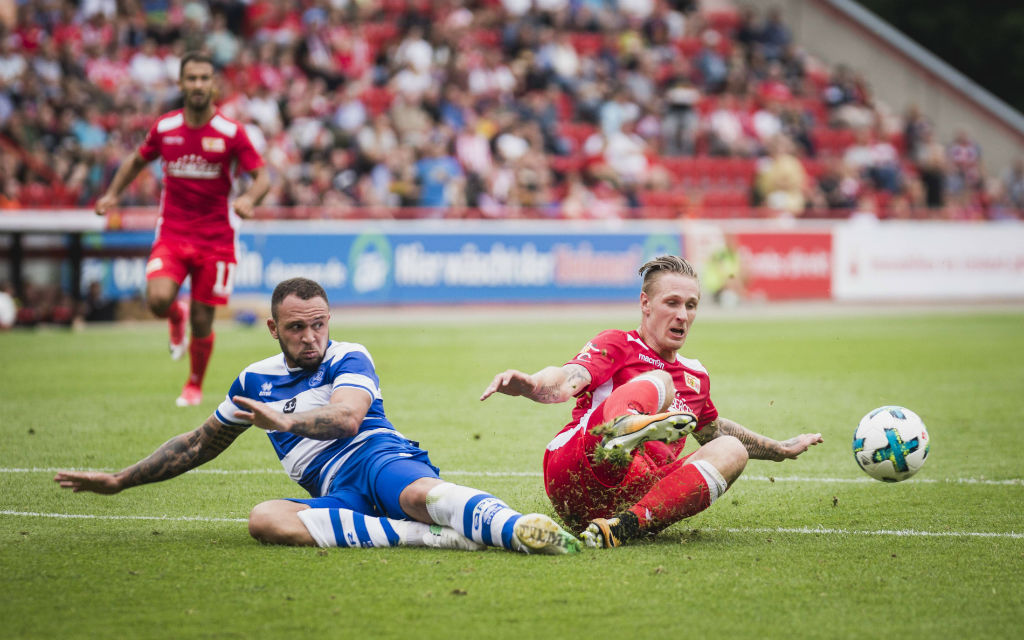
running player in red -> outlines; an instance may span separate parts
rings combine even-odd
[[[680,520],[704,510],[739,478],[749,459],[785,460],[795,458],[822,439],[820,434],[802,434],[781,442],[759,435],[733,421],[720,417],[710,397],[709,374],[700,362],[678,355],[694,323],[700,297],[698,274],[686,260],[675,256],[664,256],[646,263],[640,270],[643,280],[640,302],[642,316],[639,328],[633,331],[607,330],[594,337],[567,365],[547,367],[532,375],[511,369],[497,375],[483,393],[481,401],[496,393],[524,397],[547,404],[577,399],[571,420],[548,445],[543,459],[545,488],[558,515],[592,547],[616,547],[631,539],[652,535]],[[688,433],[701,445],[697,451],[680,458]]]
[[[153,314],[169,320],[171,357],[178,360],[188,348],[191,372],[176,402],[178,406],[197,406],[202,400],[202,383],[214,343],[213,323],[216,306],[226,305],[232,290],[236,260],[235,247],[240,218],[251,218],[255,206],[266,193],[270,184],[262,159],[251,143],[242,125],[222,115],[214,104],[215,81],[213,61],[204,54],[186,53],[181,62],[179,83],[185,107],[162,115],[154,124],[143,143],[118,170],[105,193],[96,202],[95,211],[100,216],[116,205],[122,192],[152,160],[161,157],[164,183],[155,240],[146,269],[147,278],[146,301]],[[229,202],[238,169],[253,178],[247,190]],[[191,305],[176,298],[185,276],[191,276]],[[185,336],[185,321],[191,321],[191,344]]]

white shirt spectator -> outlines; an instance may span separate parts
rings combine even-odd
[[[8,45],[4,45],[2,54],[0,52],[0,84],[8,86],[18,81],[27,68],[25,58],[19,53],[11,50]]]
[[[496,147],[501,157],[508,162],[514,162],[520,159],[529,149],[529,143],[522,137],[512,133],[507,132],[500,135],[496,142]]]
[[[433,57],[433,49],[431,45],[420,37],[415,37],[406,40],[401,43],[395,54],[395,61],[399,64],[407,64],[418,73],[427,73],[432,65]]]
[[[654,8],[654,4],[653,0],[619,0],[617,4],[620,11],[628,16],[637,18],[644,19],[650,16]]]
[[[129,65],[129,72],[132,80],[144,87],[158,87],[168,82],[167,70],[162,59],[156,53],[156,44],[149,40],[138,53],[132,56]]]
[[[502,5],[508,15],[514,17],[520,17],[526,14],[531,9],[532,1],[530,0],[501,0]]]

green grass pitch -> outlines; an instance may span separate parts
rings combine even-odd
[[[722,414],[766,435],[782,438],[806,431],[822,432],[826,441],[795,462],[751,462],[742,478],[713,507],[644,544],[559,558],[412,549],[330,550],[262,546],[248,537],[244,520],[253,504],[272,497],[301,495],[284,474],[263,433],[254,429],[201,471],[111,497],[68,493],[51,482],[56,468],[118,469],[140,459],[171,436],[201,424],[242,367],[277,349],[264,330],[217,321],[218,339],[201,408],[173,407],[187,364],[166,358],[164,328],[158,323],[90,329],[78,334],[49,330],[0,334],[0,635],[6,638],[587,638],[1019,638],[1024,625],[1024,411],[1024,313],[1012,311],[759,317],[710,313],[699,319],[684,354],[700,359],[712,373],[713,397]],[[421,322],[416,310],[396,310],[390,322],[354,322],[337,309],[332,337],[365,343],[376,360],[389,416],[403,434],[420,441],[450,480],[491,491],[521,510],[550,512],[539,475],[543,447],[568,418],[569,405],[544,406],[508,396],[477,401],[493,374],[510,367],[531,371],[566,360],[601,328],[636,326],[634,314],[597,317],[568,312],[562,321],[535,317]],[[852,432],[863,413],[885,404],[907,405],[923,416],[933,440],[929,461],[914,479],[893,485],[872,481],[857,468],[851,453]]]

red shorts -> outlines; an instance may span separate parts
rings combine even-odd
[[[153,246],[146,268],[147,280],[160,277],[169,278],[181,285],[187,276],[191,276],[191,298],[196,301],[215,306],[227,304],[233,287],[236,259],[233,245],[217,247],[201,247],[177,240],[158,239]]]
[[[608,464],[593,465],[588,455],[601,439],[580,428],[566,440],[557,437],[549,444],[544,457],[544,477],[545,489],[555,511],[568,527],[577,533],[583,530],[592,518],[607,518],[638,502],[658,481],[684,465],[689,456],[677,459],[684,446],[684,439],[670,445],[660,442],[649,442],[634,452],[631,463],[625,472]],[[601,424],[596,411],[590,425]]]

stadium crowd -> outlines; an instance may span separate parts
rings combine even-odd
[[[1024,210],[1024,161],[1002,172],[985,166],[981,150],[966,131],[945,142],[915,107],[895,114],[873,96],[870,87],[852,68],[827,68],[800,48],[775,9],[700,10],[695,0],[22,0],[0,14],[0,209],[91,205],[158,115],[178,104],[178,61],[185,50],[206,49],[221,70],[221,108],[244,123],[271,170],[272,187],[260,215],[356,217],[526,217],[575,218],[719,216],[751,212],[750,205],[791,215],[840,217],[863,211],[885,218],[922,217],[971,220],[1019,218]],[[157,204],[160,176],[155,165],[126,191],[122,206]]]

